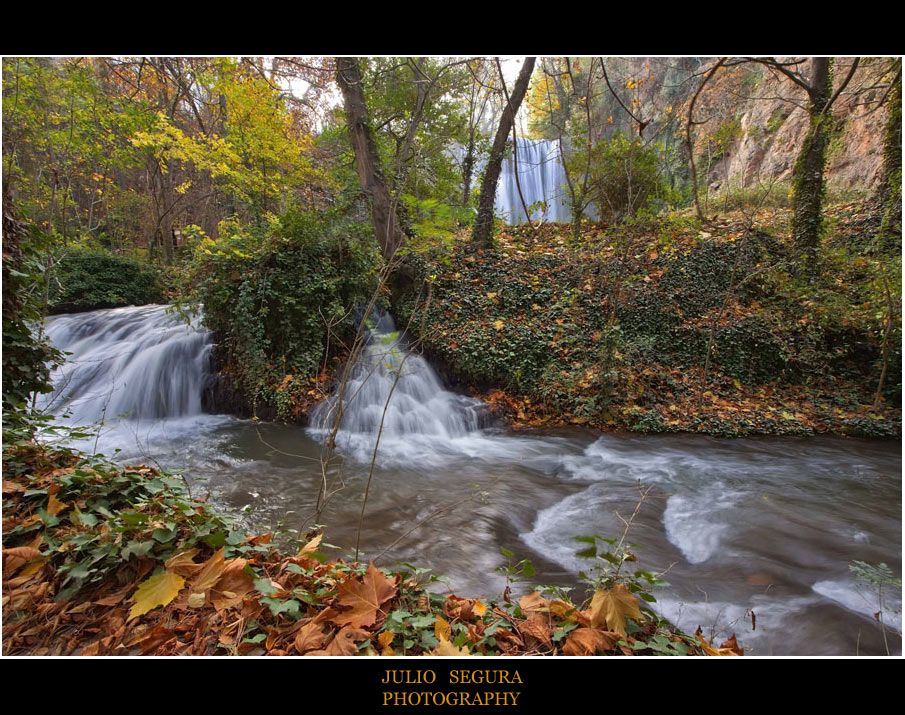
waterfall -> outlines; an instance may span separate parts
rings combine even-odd
[[[531,217],[535,221],[542,216],[546,222],[567,222],[571,220],[571,213],[567,202],[566,175],[560,159],[559,144],[548,140],[534,140],[519,138],[517,142],[517,161],[512,151],[504,159],[496,196],[496,211],[505,218],[507,224],[511,225],[525,222],[526,218],[518,188],[520,184],[525,203],[530,209],[533,203],[543,201],[547,203],[546,212],[541,209],[532,210]],[[518,185],[516,181],[516,162],[518,167]]]
[[[201,413],[201,393],[208,373],[211,335],[200,326],[198,317],[188,325],[180,317],[167,312],[167,306],[150,305],[54,316],[46,320],[46,335],[53,346],[70,355],[53,373],[53,393],[40,397],[38,406],[56,415],[70,414],[73,424],[89,424],[123,416],[132,421],[194,416]]]
[[[369,326],[367,341],[357,361],[346,366],[347,380],[341,399],[338,391],[313,409],[310,416],[311,431],[322,439],[331,434],[341,405],[342,412],[337,442],[355,452],[363,459],[369,460],[379,433],[381,451],[392,448],[392,444],[424,440],[436,446],[452,443],[478,433],[488,422],[488,407],[479,400],[446,390],[435,372],[424,358],[407,348],[404,337],[397,331],[391,317],[384,314],[373,320]]]

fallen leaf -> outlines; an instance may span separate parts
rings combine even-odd
[[[212,600],[215,607],[218,611],[238,605],[254,586],[254,579],[246,571],[247,560],[243,558],[237,558],[225,563],[221,577],[212,589],[214,594]]]
[[[435,635],[439,641],[449,640],[451,635],[451,626],[447,621],[440,616],[438,616],[435,625]]]
[[[643,620],[636,597],[629,593],[624,584],[618,583],[610,590],[600,589],[594,593],[590,607],[591,627],[596,629],[606,625],[606,629],[617,633],[624,638],[626,634],[626,617],[639,622]]]
[[[598,650],[603,651],[611,650],[619,639],[618,634],[593,628],[577,628],[568,635],[563,651],[564,656],[594,656]]]
[[[471,655],[467,646],[457,647],[448,640],[441,640],[440,643],[427,655],[445,657],[455,657],[468,656]]]
[[[205,591],[217,584],[225,568],[224,549],[221,548],[203,564],[201,570],[190,584],[192,591],[197,592]]]
[[[362,629],[346,626],[340,630],[329,644],[325,650],[317,650],[308,652],[307,655],[312,656],[318,655],[337,656],[347,656],[357,654],[358,650],[357,641],[361,641],[367,639],[370,634],[366,631]]]
[[[297,634],[294,643],[297,652],[303,654],[308,651],[322,648],[326,639],[329,634],[323,632],[321,623],[311,622],[302,627]]]
[[[203,569],[204,565],[194,563],[193,558],[200,551],[196,547],[187,551],[182,552],[172,557],[165,562],[165,569],[185,577],[191,576]]]
[[[140,585],[131,599],[134,603],[129,615],[129,619],[142,615],[159,606],[164,606],[170,603],[178,594],[186,581],[179,575],[171,572],[165,571],[159,574],[152,576]]]
[[[123,601],[130,591],[134,588],[134,584],[130,584],[118,590],[112,594],[104,598],[94,602],[97,605],[112,607],[117,605]]]
[[[295,558],[299,558],[315,552],[323,539],[323,533],[316,536],[301,548]]]
[[[49,514],[54,516],[70,508],[69,505],[58,500],[55,495],[51,495],[49,498],[46,510]]]
[[[550,601],[542,597],[540,593],[535,591],[522,597],[519,601],[519,605],[523,612],[528,613],[534,611],[548,611],[550,606]]]
[[[338,625],[348,625],[358,628],[373,625],[377,619],[377,615],[382,605],[396,594],[397,587],[393,580],[386,577],[370,562],[366,573],[362,580],[352,578],[340,584],[338,588],[338,605],[350,607],[350,611],[345,611],[333,617],[332,621]]]

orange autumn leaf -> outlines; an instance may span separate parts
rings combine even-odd
[[[315,656],[347,656],[357,654],[358,650],[357,642],[362,641],[368,638],[370,634],[363,629],[346,626],[340,630],[329,644],[326,649],[310,651],[306,655]]]
[[[323,632],[321,624],[313,621],[301,627],[296,636],[294,644],[298,653],[303,654],[309,651],[322,648],[327,638],[328,634]]]
[[[351,609],[338,614],[330,620],[338,625],[348,625],[358,628],[373,625],[376,621],[382,605],[392,598],[397,593],[397,586],[393,580],[385,576],[370,562],[367,572],[362,579],[352,578],[340,584],[338,588],[338,605]]]
[[[619,639],[619,635],[615,633],[592,628],[578,628],[570,633],[563,648],[563,654],[569,656],[591,656],[596,655],[597,651],[606,651],[611,650]]]
[[[221,577],[213,588],[212,602],[218,611],[240,604],[249,591],[253,590],[254,580],[246,571],[247,559],[237,558],[225,563]]]
[[[630,618],[639,622],[643,619],[636,597],[629,593],[624,584],[618,582],[611,590],[599,589],[593,596],[590,608],[591,626],[596,629],[605,626],[608,630],[618,633],[621,637],[626,638],[626,619]]]
[[[219,580],[225,568],[226,563],[224,557],[224,548],[221,548],[203,564],[201,570],[194,579],[191,584],[191,590],[194,592],[201,592],[213,587]]]

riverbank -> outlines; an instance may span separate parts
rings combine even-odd
[[[901,314],[889,287],[898,285],[898,249],[877,244],[878,208],[856,203],[830,206],[824,258],[809,277],[792,270],[788,209],[760,210],[753,223],[738,210],[703,228],[690,218],[656,218],[619,226],[589,225],[578,244],[570,239],[567,226],[507,227],[498,234],[494,250],[470,252],[466,243],[456,244],[452,258],[423,269],[426,286],[394,298],[394,311],[448,383],[492,404],[512,427],[584,425],[605,431],[694,432],[719,436],[835,434],[870,437],[901,436]]]
[[[508,586],[501,599],[484,600],[430,592],[421,569],[389,571],[371,564],[328,559],[320,550],[323,533],[250,535],[188,490],[181,476],[143,465],[119,467],[104,459],[22,441],[4,446],[3,655],[580,655],[741,655],[734,638],[716,649],[702,637],[679,633],[646,607],[654,575],[641,573],[600,581],[590,600],[573,604],[564,594],[532,592],[517,597]],[[523,563],[511,568],[510,576],[529,575]],[[627,551],[616,550],[620,562],[631,560]]]

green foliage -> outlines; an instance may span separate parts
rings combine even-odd
[[[876,600],[877,612],[875,616],[885,631],[888,625],[887,621],[892,620],[896,615],[900,616],[902,611],[901,604],[892,609],[890,601],[902,596],[902,584],[901,577],[897,578],[890,567],[886,563],[872,564],[857,560],[850,562],[849,567],[852,577],[856,584],[870,590],[871,594]]]
[[[107,308],[163,302],[163,294],[157,270],[146,263],[100,250],[75,248],[63,253],[56,268],[55,278],[51,285],[49,309],[51,313],[76,312]]]
[[[660,580],[656,574],[639,568],[632,572],[624,569],[626,563],[635,563],[639,560],[633,550],[639,548],[638,544],[627,543],[614,538],[605,538],[598,535],[584,535],[574,537],[574,541],[588,545],[575,554],[579,557],[590,560],[590,566],[580,571],[579,577],[588,584],[588,588],[591,592],[601,589],[610,589],[618,583],[624,583],[629,592],[634,594],[644,602],[653,603],[657,600],[650,592],[653,588],[669,586],[667,582]]]
[[[30,542],[39,534],[42,553],[65,578],[57,599],[70,598],[81,592],[116,580],[122,569],[144,557],[161,566],[172,556],[195,547],[209,552],[225,546],[227,554],[266,551],[270,546],[243,545],[244,533],[236,523],[214,513],[191,496],[181,475],[144,467],[119,468],[101,456],[90,456],[65,450],[55,451],[22,442],[4,445],[3,472],[13,478],[22,476],[34,484],[23,496],[38,516],[37,520],[21,523],[3,533],[4,548]],[[51,480],[46,477],[47,465],[56,470]],[[51,500],[64,506],[51,508]]]
[[[657,149],[651,146],[642,146],[640,142],[631,140],[619,133],[597,143],[593,149],[590,174],[591,194],[601,219],[613,222],[636,216],[640,212],[653,206],[656,200],[665,196],[666,188],[659,170],[659,157]]]
[[[249,227],[234,219],[221,222],[219,240],[202,239],[184,276],[191,295],[204,305],[205,324],[217,334],[222,358],[251,401],[263,401],[277,408],[280,418],[289,418],[298,397],[310,388],[309,380],[317,374],[327,347],[328,323],[332,337],[341,337],[351,328],[351,307],[370,298],[380,260],[369,224],[358,222],[343,213],[307,213],[293,210],[279,219],[272,217],[268,225]]]
[[[5,443],[11,438],[11,430],[28,436],[36,430],[25,407],[33,393],[45,393],[51,391],[49,363],[62,357],[35,334],[35,325],[43,319],[43,300],[47,285],[49,266],[53,256],[49,238],[15,218],[10,210],[4,210],[3,220],[2,311],[2,380],[3,426]]]
[[[742,135],[741,124],[741,119],[738,115],[722,122],[707,138],[707,145],[708,157],[711,162],[716,162],[723,158],[737,138]]]

